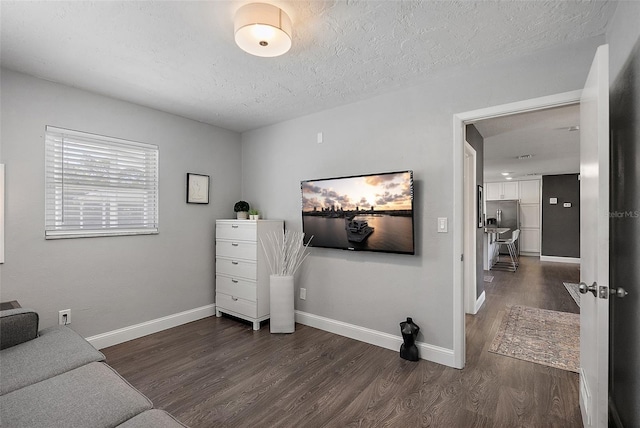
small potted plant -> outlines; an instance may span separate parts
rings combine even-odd
[[[258,220],[260,216],[259,211],[256,209],[250,209],[249,212],[249,216],[250,220]]]
[[[245,201],[239,201],[235,203],[234,208],[234,212],[236,212],[237,219],[242,219],[246,220],[248,217],[248,212],[250,208],[249,203]]]

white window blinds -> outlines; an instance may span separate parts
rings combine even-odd
[[[158,233],[158,163],[159,151],[157,146],[47,126],[45,134],[45,178],[45,235],[46,239],[123,235],[148,234]]]

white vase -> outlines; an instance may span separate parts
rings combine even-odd
[[[270,275],[270,333],[293,333],[295,330],[294,305],[294,277],[290,276]]]
[[[260,218],[259,214],[255,214],[257,215],[252,215],[248,216],[250,217],[250,220],[259,220],[259,216]]]

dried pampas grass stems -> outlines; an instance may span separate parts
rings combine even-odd
[[[305,234],[301,232],[288,230],[280,233],[278,232],[267,233],[264,240],[260,237],[260,241],[265,253],[268,265],[272,275],[287,276],[293,276],[308,255],[308,246],[313,238],[313,235],[306,245],[303,242]]]

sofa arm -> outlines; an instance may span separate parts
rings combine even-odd
[[[22,308],[0,311],[0,349],[5,349],[36,338],[38,334],[38,326],[39,318],[37,313],[30,309]]]

